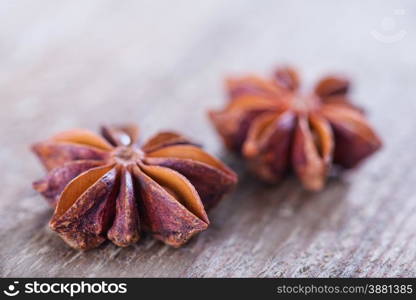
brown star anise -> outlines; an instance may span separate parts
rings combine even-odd
[[[210,112],[210,118],[229,149],[241,153],[258,176],[267,182],[276,182],[290,169],[294,170],[306,189],[319,190],[323,188],[331,163],[347,168],[353,167],[380,148],[381,141],[365,118],[363,111],[352,104],[347,97],[350,84],[348,80],[339,76],[324,77],[316,86],[313,93],[304,96],[299,90],[299,75],[293,68],[279,68],[270,80],[264,79],[254,76],[228,80],[227,85],[230,100],[224,110]]]
[[[206,210],[216,204],[222,196],[234,186],[237,180],[236,174],[221,162],[181,135],[171,132],[163,132],[150,139],[141,147],[137,147],[138,129],[134,125],[102,127],[102,137],[84,129],[76,129],[60,133],[45,141],[33,145],[33,150],[49,172],[46,178],[34,183],[34,188],[46,197],[55,209],[50,225],[71,247],[79,249],[88,249],[96,247],[108,238],[116,245],[124,247],[138,241],[142,230],[148,231],[156,238],[174,247],[179,247],[197,233],[206,229],[209,224]]]

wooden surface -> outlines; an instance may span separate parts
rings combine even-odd
[[[233,277],[416,276],[416,84],[415,2],[409,1],[276,1],[272,0],[258,1],[155,1],[2,1],[0,5],[0,133],[2,170],[0,196],[0,276],[48,276]],[[147,237],[134,247],[123,249],[107,244],[98,249],[84,253],[70,249],[46,226],[52,211],[41,197],[32,190],[30,182],[44,175],[41,166],[28,149],[29,144],[64,129],[84,127],[96,130],[101,122],[119,122],[127,120],[139,122],[144,139],[160,129],[176,129],[203,143],[208,151],[221,157],[240,174],[240,185],[210,215],[212,226],[183,248],[175,250]],[[386,147],[360,168],[331,181],[322,193],[306,193],[292,177],[273,187],[264,186],[247,174],[238,159],[226,154],[206,117],[206,109],[220,106],[223,100],[222,80],[225,75],[253,72],[267,75],[278,63],[291,63],[302,69],[307,88],[318,77],[329,71],[343,71],[355,80],[354,98],[369,112],[369,117],[385,142]],[[405,31],[405,35],[391,44],[373,32],[392,33]]]

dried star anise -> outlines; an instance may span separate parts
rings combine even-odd
[[[252,170],[262,179],[269,182],[277,182],[289,170],[294,170],[306,189],[319,190],[323,188],[330,167],[333,163],[345,168],[352,168],[381,147],[380,139],[366,120],[363,111],[351,103],[347,96],[350,85],[348,80],[340,76],[328,76],[319,81],[312,93],[303,96],[299,90],[300,83],[298,74],[293,68],[279,68],[271,79],[264,79],[254,76],[227,80],[227,87],[230,100],[224,110],[209,112],[211,120],[228,148],[241,154],[248,162]]]
[[[71,247],[79,249],[88,249],[96,247],[107,239],[119,246],[127,246],[138,241],[142,231],[148,231],[156,238],[174,247],[179,247],[197,233],[206,229],[210,223],[205,210],[216,204],[222,196],[234,186],[237,180],[236,174],[221,162],[181,135],[171,132],[163,132],[150,139],[141,147],[137,147],[138,129],[134,125],[102,127],[102,137],[87,130],[76,129],[60,133],[45,141],[33,145],[33,150],[49,172],[46,178],[34,183],[34,188],[46,197],[55,209],[50,225]]]

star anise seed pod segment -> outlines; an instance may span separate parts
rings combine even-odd
[[[349,80],[339,76],[328,76],[319,81],[312,93],[305,95],[299,91],[300,83],[298,72],[291,68],[279,68],[271,79],[265,79],[254,76],[227,80],[227,86],[229,101],[223,110],[209,112],[209,116],[225,144],[230,150],[240,153],[259,177],[268,182],[277,182],[290,170],[294,170],[306,189],[319,190],[323,188],[328,171],[333,163],[346,168],[354,167],[381,147],[380,139],[367,121],[362,110],[350,103],[347,95],[350,87]]]
[[[210,223],[205,210],[216,204],[237,182],[237,175],[221,162],[184,137],[174,132],[163,132],[150,139],[141,147],[137,146],[138,130],[133,124],[119,127],[102,127],[102,137],[88,130],[76,129],[61,133],[45,141],[35,144],[32,148],[49,172],[45,179],[35,182],[33,187],[47,198],[49,202],[55,209],[50,225],[71,247],[79,249],[90,249],[96,247],[108,239],[118,246],[126,246],[138,242],[142,231],[150,232],[154,237],[174,247],[179,247],[197,233],[206,229]]]

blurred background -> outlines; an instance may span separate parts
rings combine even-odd
[[[110,246],[97,252],[82,255],[67,248],[48,230],[46,224],[51,212],[39,196],[31,190],[30,182],[43,175],[43,170],[28,149],[31,143],[64,129],[83,127],[96,130],[100,124],[133,121],[139,123],[144,139],[161,129],[176,129],[201,142],[211,152],[224,157],[222,147],[206,116],[207,109],[220,107],[224,101],[223,80],[226,76],[253,73],[268,76],[277,65],[290,64],[300,68],[306,90],[321,76],[333,72],[348,75],[353,81],[353,99],[368,111],[369,118],[385,141],[385,148],[343,183],[332,183],[319,197],[299,191],[299,183],[290,179],[269,193],[263,208],[258,208],[252,196],[264,191],[258,185],[239,192],[214,212],[212,232],[202,236],[184,250],[173,251],[158,244],[147,245],[135,258],[143,267],[111,271],[124,266],[133,252],[120,252],[115,264],[101,270],[102,276],[318,276],[415,275],[415,200],[416,122],[416,84],[416,3],[412,1],[309,1],[241,0],[111,1],[107,0],[73,1],[4,1],[0,1],[0,127],[2,175],[2,188],[0,192],[0,225],[1,231],[0,270],[3,275],[13,276],[72,275],[94,276],[93,263],[100,262],[99,254],[109,257],[118,251]],[[278,231],[272,232],[259,228],[239,234],[241,228],[253,221],[267,223]],[[229,262],[228,268],[222,269],[206,263],[215,255],[220,263]],[[321,210],[333,203],[334,194],[341,202],[323,214]],[[70,260],[65,269],[47,266],[51,261],[60,264]],[[251,210],[268,217],[267,222],[250,214]],[[240,172],[244,172],[242,167],[231,158],[230,163]],[[317,204],[293,205],[292,201],[303,204],[304,198]],[[146,264],[156,251],[159,261]],[[241,252],[230,262],[226,253],[237,253]],[[238,247],[250,240],[245,234],[259,239]],[[315,227],[301,223],[312,221]],[[242,183],[252,182],[242,177]],[[238,204],[238,198],[247,199]],[[325,260],[322,253],[329,253]]]

